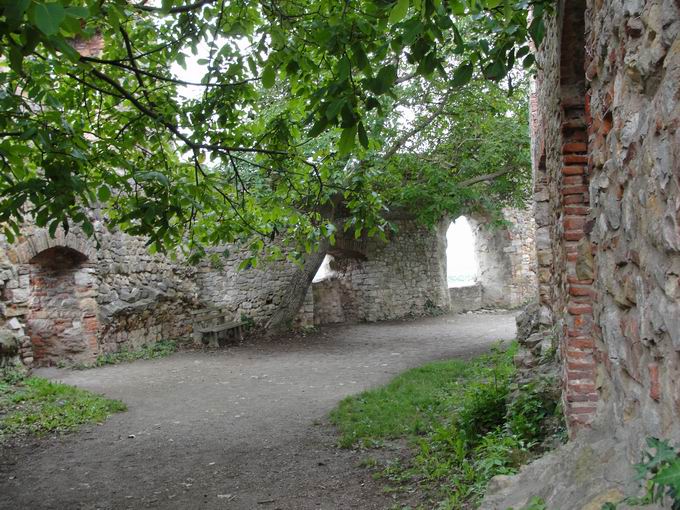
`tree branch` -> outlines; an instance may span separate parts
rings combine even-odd
[[[408,142],[410,138],[430,125],[438,117],[443,114],[444,110],[447,105],[447,101],[451,93],[450,89],[443,98],[439,106],[425,119],[418,125],[405,133],[393,143],[393,144],[383,156],[384,161],[391,158],[404,144]]]
[[[192,11],[197,10],[201,8],[206,5],[213,4],[216,0],[200,0],[195,3],[177,7],[172,8],[167,11],[165,11],[161,8],[158,7],[148,6],[144,4],[135,4],[131,6],[135,8],[146,12],[161,13],[168,13],[172,14],[183,13]]]
[[[486,174],[478,176],[462,181],[456,185],[460,187],[466,187],[481,182],[490,181],[495,179],[503,175],[510,173],[513,170],[509,168],[507,169],[501,170],[490,174]]]

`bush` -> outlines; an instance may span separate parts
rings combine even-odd
[[[558,414],[559,392],[554,391],[558,384],[553,378],[532,381],[521,386],[513,399],[509,402],[505,419],[506,426],[509,432],[527,442],[539,442],[544,440],[548,434],[556,432],[553,427],[546,427],[546,421]]]

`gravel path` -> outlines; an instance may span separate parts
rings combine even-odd
[[[110,417],[105,423],[68,436],[0,449],[0,509],[120,509],[124,508],[290,510],[323,509],[385,509],[394,502],[358,463],[363,454],[334,448],[336,438],[325,417],[341,398],[384,383],[403,370],[437,359],[472,356],[488,349],[494,341],[515,337],[514,317],[510,314],[463,314],[411,321],[326,327],[306,337],[234,347],[212,352],[185,352],[165,358],[81,371],[42,369],[39,374],[126,401],[129,411]]]

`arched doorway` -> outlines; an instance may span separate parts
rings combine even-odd
[[[30,289],[29,308],[27,316],[27,331],[31,340],[34,363],[38,365],[51,365],[60,361],[81,362],[92,360],[98,353],[97,334],[98,326],[94,268],[89,263],[86,255],[72,248],[61,246],[54,246],[40,252],[29,260]]]

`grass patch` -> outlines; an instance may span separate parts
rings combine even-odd
[[[126,410],[125,404],[117,400],[112,400],[78,388],[36,377],[27,377],[17,376],[15,372],[0,373],[0,443],[12,437],[29,435],[42,436],[52,433],[59,433],[72,431],[85,424],[102,422],[111,414]]]
[[[497,348],[490,354],[469,361],[454,360],[431,363],[401,374],[386,386],[347,398],[331,413],[331,420],[339,429],[341,447],[378,447],[391,440],[405,440],[409,447],[409,454],[382,464],[374,473],[387,483],[390,491],[418,492],[424,508],[451,509],[474,508],[479,501],[490,478],[499,474],[512,474],[521,465],[540,453],[547,436],[561,432],[560,414],[553,381],[534,380],[519,387],[514,383],[515,369],[512,360],[517,348],[514,343],[504,350]],[[375,466],[371,460],[365,466]]]
[[[173,340],[162,340],[151,344],[145,344],[137,349],[122,349],[116,352],[99,355],[93,363],[89,364],[76,364],[71,367],[75,369],[84,369],[118,364],[143,359],[152,359],[165,357],[174,353],[178,350],[179,346],[177,342]]]

